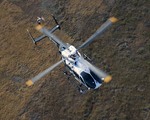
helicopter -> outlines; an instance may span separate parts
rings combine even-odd
[[[100,35],[113,24],[118,20],[114,17],[109,18],[105,23],[103,23],[101,27],[88,39],[79,47],[77,49],[72,45],[71,45],[68,43],[66,44],[59,39],[58,37],[53,34],[54,31],[58,29],[61,29],[60,26],[54,16],[52,15],[53,18],[56,24],[57,25],[50,30],[49,30],[42,24],[41,23],[37,26],[36,27],[37,30],[44,34],[44,35],[41,36],[35,39],[34,39],[29,31],[30,30],[27,30],[34,44],[35,44],[44,38],[47,37],[57,46],[62,59],[58,62],[45,70],[26,82],[27,85],[30,86],[32,85],[58,66],[59,65],[62,63],[66,66],[67,71],[63,70],[64,75],[67,75],[67,79],[79,92],[84,93],[85,93],[85,89],[81,86],[83,85],[89,89],[95,89],[99,88],[102,84],[104,82],[108,83],[112,78],[111,76],[106,73],[90,63],[87,59],[88,58],[85,54],[85,58],[84,56],[80,54],[79,50],[83,48],[90,43],[98,36]],[[78,82],[78,83],[74,80],[75,78]],[[71,77],[73,74],[74,79]],[[69,71],[69,75],[68,72],[66,72]],[[79,84],[80,82],[80,86]]]

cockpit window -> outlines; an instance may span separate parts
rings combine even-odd
[[[91,75],[95,78],[94,79],[100,83],[102,83],[102,81],[91,69],[90,71]]]
[[[90,74],[86,73],[83,71],[81,74],[81,75],[85,82],[87,86],[91,88],[95,88],[96,86],[94,81]]]
[[[75,77],[79,78],[79,76],[74,70],[73,73],[77,76]]]

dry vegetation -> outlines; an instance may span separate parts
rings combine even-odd
[[[0,120],[9,120],[13,119],[18,120],[73,120],[81,119],[92,120],[120,120],[124,119],[131,120],[150,120],[150,114],[150,61],[150,0],[73,0],[31,0],[22,1],[20,0],[0,0],[0,32],[0,103]],[[37,37],[41,35],[39,32],[34,29],[36,22],[36,17],[42,15],[44,16],[46,20],[45,24],[50,30],[55,24],[50,15],[52,12],[62,25],[61,24],[62,30],[54,33],[65,42],[72,43],[76,46],[78,46],[86,40],[90,36],[110,17],[114,16],[120,20],[102,35],[80,52],[87,54],[93,61],[95,65],[112,75],[113,79],[110,83],[104,84],[96,90],[87,91],[84,95],[79,94],[66,79],[66,78],[61,71],[64,67],[63,64],[47,75],[32,87],[28,87],[23,83],[27,80],[45,69],[61,59],[56,46],[46,38],[40,42],[35,47],[26,31],[28,28],[34,36]]]

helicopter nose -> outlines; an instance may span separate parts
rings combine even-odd
[[[93,81],[87,80],[89,81],[86,81],[87,86],[91,89],[95,89],[96,85],[94,81]]]

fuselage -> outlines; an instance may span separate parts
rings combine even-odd
[[[74,46],[67,44],[68,46],[68,48],[63,50],[59,50],[61,54],[62,58],[63,60],[64,58],[64,63],[68,69],[70,73],[72,73],[77,80],[84,85],[89,89],[95,89],[101,86],[102,82],[101,84],[102,80],[96,80],[99,79],[84,63],[80,61],[80,57],[84,58],[81,55]]]

